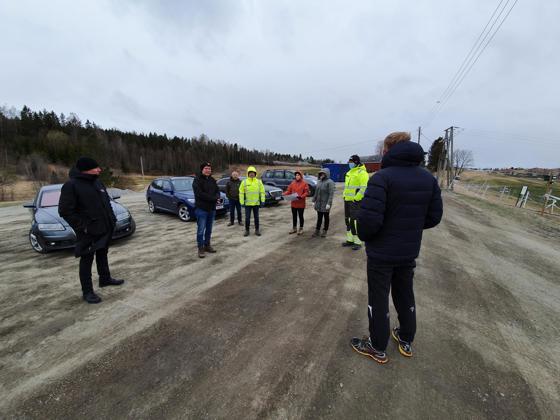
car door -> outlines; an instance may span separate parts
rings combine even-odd
[[[150,188],[149,197],[157,208],[162,208],[162,181],[161,179],[157,179],[151,182]]]
[[[175,211],[177,207],[176,204],[176,198],[174,194],[173,187],[171,181],[167,180],[163,180],[161,193],[162,199],[162,208],[168,211]]]

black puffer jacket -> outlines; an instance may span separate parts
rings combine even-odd
[[[365,242],[368,257],[378,263],[398,264],[411,262],[419,256],[423,230],[436,226],[441,221],[443,209],[440,189],[435,178],[424,168],[418,167],[424,158],[424,152],[420,145],[412,142],[402,142],[393,146],[383,158],[381,170],[371,177],[361,204],[358,219],[358,236]]]
[[[106,237],[105,242],[97,247],[102,247],[108,244],[116,224],[116,218],[112,209],[109,196],[104,186],[97,176],[82,173],[73,167],[69,173],[70,179],[62,187],[58,210],[61,217],[66,220],[76,233],[78,242],[76,248],[76,253],[81,254],[83,248],[87,248],[87,244],[97,241],[101,238]]]
[[[205,176],[200,173],[195,178],[192,185],[195,197],[195,204],[197,208],[209,212],[214,211],[216,208],[217,201],[220,197],[220,192],[216,180],[211,176]]]

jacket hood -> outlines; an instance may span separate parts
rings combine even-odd
[[[249,166],[247,170],[247,177],[249,177],[249,172],[255,172],[256,175],[258,175],[258,173],[255,167],[253,166]]]
[[[69,173],[69,177],[72,179],[83,179],[92,182],[98,179],[100,177],[97,175],[86,174],[79,171],[75,166],[70,169]]]
[[[411,141],[396,143],[382,158],[382,168],[393,166],[417,166],[424,161],[425,152],[420,145]]]
[[[330,169],[328,168],[321,168],[321,169],[318,174],[323,173],[326,175],[326,179],[330,179]]]

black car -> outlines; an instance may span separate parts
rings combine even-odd
[[[31,209],[33,216],[31,228],[29,232],[29,240],[32,248],[39,253],[46,253],[52,250],[74,248],[76,240],[76,235],[74,231],[69,225],[58,213],[58,205],[61,192],[62,184],[43,186],[37,194],[33,202],[24,205],[25,208]],[[112,237],[113,239],[117,239],[131,235],[135,232],[136,226],[135,222],[128,209],[115,201],[120,197],[116,195],[111,195],[111,205],[117,219],[117,222]]]
[[[276,204],[283,199],[282,194],[282,189],[269,185],[264,184],[265,192],[265,205]],[[220,190],[225,193],[226,185],[231,178],[227,177],[221,179],[217,181],[218,186]],[[240,177],[240,181],[246,179],[246,177]]]
[[[183,221],[195,220],[195,201],[194,192],[192,188],[194,177],[186,176],[188,177],[170,177],[158,178],[152,181],[146,192],[146,197],[148,204],[149,212],[154,213],[161,211],[176,214]],[[217,200],[216,211],[217,215],[226,213],[229,209],[229,202],[224,193],[220,193],[221,197]]]
[[[277,187],[285,190],[295,178],[295,171],[291,170],[279,169],[270,169],[263,172],[261,179],[264,184]],[[310,190],[310,195],[314,194],[317,183],[317,177],[309,175],[304,175],[303,178],[308,183]]]

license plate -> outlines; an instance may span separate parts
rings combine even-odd
[[[217,205],[216,208],[218,210],[220,210],[224,208],[224,206],[222,205]]]

